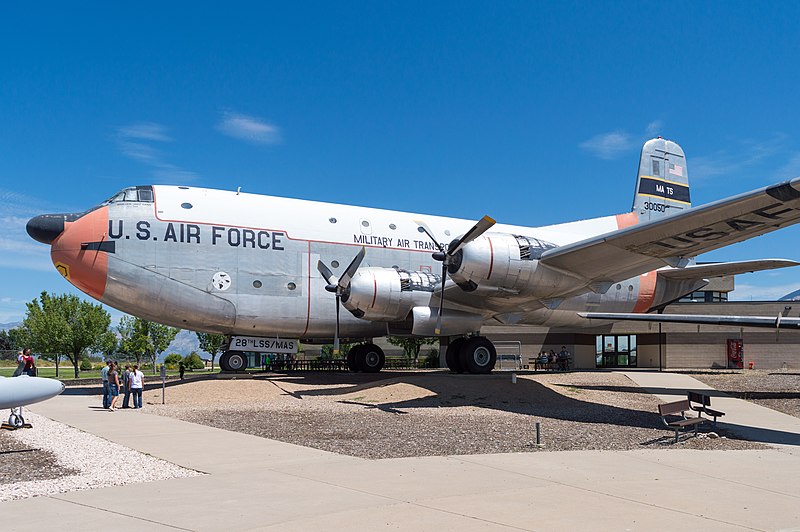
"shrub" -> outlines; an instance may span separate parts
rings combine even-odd
[[[166,356],[164,360],[164,363],[168,368],[173,369],[177,368],[179,364],[182,360],[182,358],[179,354],[173,353]]]
[[[193,352],[186,356],[183,360],[184,365],[186,369],[190,370],[197,369],[203,369],[205,366],[201,358],[197,354]]]
[[[78,368],[82,371],[90,371],[94,368],[91,361],[87,359],[83,359],[80,364]]]

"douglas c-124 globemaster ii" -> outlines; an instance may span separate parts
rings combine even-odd
[[[698,207],[692,207],[684,152],[676,143],[659,138],[646,142],[641,153],[632,211],[613,216],[536,228],[497,224],[487,216],[478,222],[384,210],[182,186],[138,186],[125,189],[85,213],[36,216],[26,226],[32,238],[51,245],[51,258],[59,273],[91,297],[124,312],[174,326],[229,335],[232,343],[219,360],[222,369],[235,370],[246,366],[245,350],[292,352],[300,341],[334,341],[338,351],[339,338],[368,341],[350,350],[347,363],[353,371],[379,372],[384,362],[383,351],[369,340],[386,335],[440,336],[447,339],[446,364],[456,372],[489,373],[497,360],[494,345],[479,333],[483,323],[581,327],[595,324],[577,314],[609,320],[637,317],[658,320],[647,313],[703,287],[712,277],[798,265],[794,261],[776,259],[697,265],[693,258],[697,255],[782,228],[800,221],[800,178]]]

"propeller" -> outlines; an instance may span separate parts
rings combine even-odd
[[[439,250],[439,251],[432,254],[433,259],[442,262],[442,272],[441,277],[442,285],[436,326],[434,331],[436,335],[441,335],[441,324],[444,300],[444,291],[448,267],[450,265],[452,257],[468,243],[478,238],[495,224],[495,220],[488,216],[484,216],[473,227],[457,240],[454,240],[446,250],[442,244],[437,241],[429,227],[423,221],[415,221],[418,225],[420,230],[425,233]]]
[[[359,267],[365,256],[366,250],[362,245],[361,249],[348,266],[340,278],[337,278],[329,268],[319,259],[316,267],[328,284],[324,287],[327,291],[335,294],[336,308],[336,325],[333,352],[334,356],[338,356],[340,348],[339,329],[340,331],[340,309],[341,297],[349,287],[352,279],[355,273]]]

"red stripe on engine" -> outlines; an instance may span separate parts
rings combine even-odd
[[[377,296],[377,279],[374,273],[373,274],[374,295],[370,308],[374,308]]]
[[[493,248],[491,241],[491,239],[487,237],[487,240],[489,244],[490,250],[490,263],[489,270],[487,276],[487,280],[489,280],[491,276],[493,269],[493,263],[494,259]]]

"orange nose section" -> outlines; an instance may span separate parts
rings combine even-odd
[[[108,253],[99,243],[108,241],[108,207],[102,207],[83,216],[72,222],[65,222],[64,231],[52,242],[51,253],[51,258],[57,270],[71,283],[84,292],[96,299],[101,299],[105,290],[108,271]]]

